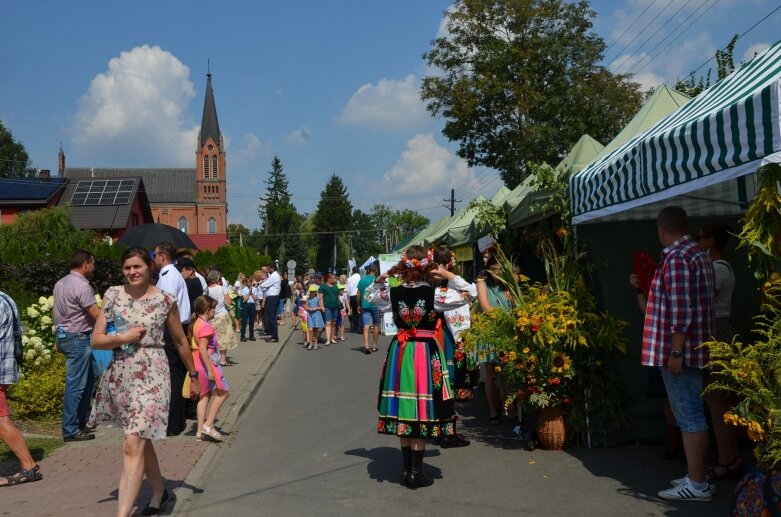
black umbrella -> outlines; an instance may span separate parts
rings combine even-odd
[[[187,234],[174,227],[160,223],[149,223],[130,228],[119,240],[118,244],[126,246],[142,246],[146,248],[153,248],[158,245],[165,242],[173,244],[175,248],[188,248],[197,249],[197,247]]]

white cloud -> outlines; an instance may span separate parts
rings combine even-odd
[[[303,144],[310,140],[313,136],[310,130],[305,127],[301,127],[303,128],[296,129],[292,131],[283,137],[283,139],[286,143],[293,144]]]
[[[186,116],[186,108],[195,95],[194,87],[189,78],[189,68],[173,55],[157,46],[144,45],[122,53],[109,61],[108,69],[93,79],[86,94],[82,97],[70,131],[77,156],[87,164],[103,164],[121,166],[193,166],[199,125],[193,125]]]
[[[262,141],[255,134],[249,133],[241,136],[241,144],[239,148],[235,150],[231,150],[231,142],[227,137],[225,144],[231,156],[231,165],[241,165],[253,162],[257,159],[269,157],[273,155],[273,145]]]
[[[759,42],[752,45],[746,50],[742,57],[740,61],[745,62],[752,60],[755,56],[763,52],[770,47],[770,43]]]
[[[381,79],[377,84],[366,84],[360,87],[351,97],[338,118],[340,124],[393,129],[414,128],[429,119],[419,95],[419,79],[411,74],[402,80]]]
[[[406,196],[415,197],[435,193],[439,196],[451,188],[463,189],[467,185],[475,181],[475,172],[467,166],[466,162],[438,144],[431,133],[416,135],[407,142],[407,146],[391,169],[384,173],[382,180],[384,191],[401,197]]]

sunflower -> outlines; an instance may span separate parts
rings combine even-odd
[[[555,352],[552,363],[552,370],[557,373],[564,373],[570,369],[570,359],[567,355],[562,352]]]

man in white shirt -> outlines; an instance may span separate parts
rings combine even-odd
[[[154,265],[159,272],[156,286],[162,291],[175,295],[178,307],[180,320],[185,330],[190,319],[190,304],[184,279],[172,262],[177,252],[171,243],[161,243],[154,249]],[[164,326],[164,348],[169,363],[171,383],[171,392],[167,433],[170,437],[179,434],[186,428],[185,407],[185,401],[182,395],[182,388],[187,370],[179,355],[167,326]]]
[[[350,319],[351,332],[362,333],[361,317],[358,313],[358,284],[361,278],[358,267],[354,266],[352,269],[352,275],[347,279],[345,292],[349,298],[350,306],[351,310]]]
[[[260,284],[260,289],[264,292],[265,306],[265,315],[266,313],[265,326],[266,330],[270,332],[270,337],[269,342],[278,343],[278,326],[277,318],[279,298],[281,287],[281,277],[276,271],[274,263],[268,267],[269,277]]]
[[[246,333],[247,326],[249,326],[249,341],[255,341],[254,333],[255,329],[255,318],[257,297],[255,281],[251,280],[244,285],[239,293],[244,303],[243,306],[242,319],[240,333],[240,341],[247,342]]]

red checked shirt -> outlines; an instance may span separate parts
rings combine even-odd
[[[715,322],[714,309],[715,300],[714,273],[711,258],[688,236],[683,236],[662,251],[662,259],[656,270],[650,287],[644,325],[641,362],[644,366],[666,366],[670,353],[673,333],[686,333],[686,341],[683,349],[684,365],[702,369],[710,358],[706,348],[696,348],[702,343],[711,339]]]

